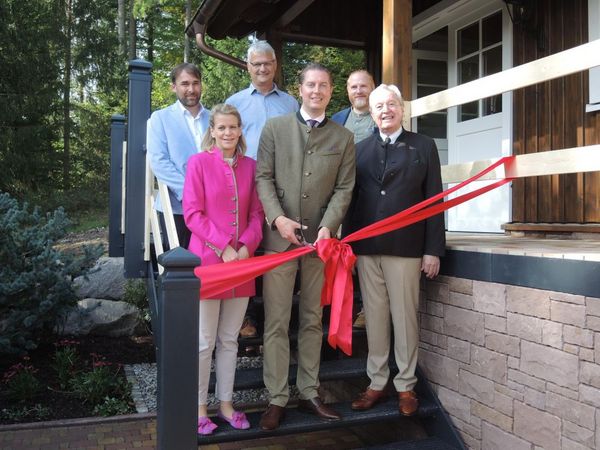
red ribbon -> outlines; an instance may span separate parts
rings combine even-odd
[[[331,305],[328,343],[334,348],[340,348],[346,355],[351,355],[352,339],[352,314],[353,288],[351,271],[356,259],[348,243],[355,241],[380,235],[393,230],[399,229],[428,218],[510,182],[514,178],[505,178],[471,192],[441,203],[433,204],[448,195],[475,181],[499,166],[512,164],[514,156],[502,158],[481,172],[449,189],[394,215],[370,225],[347,236],[340,241],[336,239],[327,239],[318,241],[315,246],[303,246],[287,252],[261,256],[222,264],[195,267],[194,274],[202,280],[200,294],[200,298],[209,298],[231,289],[259,276],[279,265],[303,255],[316,251],[325,264],[324,273],[324,283],[321,296],[321,305]]]

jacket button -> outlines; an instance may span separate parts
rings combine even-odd
[[[305,172],[304,175],[306,176],[310,176],[311,173],[309,172]]]
[[[381,195],[385,196],[386,195],[386,191],[385,190],[381,190]]]
[[[232,201],[236,201],[236,197],[234,196],[232,197],[231,198]]]
[[[237,225],[235,221],[231,223],[232,226],[236,226]]]
[[[303,193],[302,195],[302,199],[303,197],[304,199],[308,198],[308,195],[305,193]]]

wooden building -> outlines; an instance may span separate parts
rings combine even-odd
[[[366,52],[368,69],[375,75],[376,81],[398,84],[406,100],[412,100],[514,67],[580,45],[600,36],[599,0],[413,0],[374,0],[367,2],[355,0],[204,0],[187,32],[201,43],[205,34],[217,39],[227,36],[238,38],[254,33],[267,39],[279,50],[283,41],[301,42],[362,49]],[[600,74],[586,71],[443,110],[413,119],[411,128],[436,138],[443,164],[454,164],[600,143]],[[448,212],[447,227],[449,231],[485,232],[518,231],[567,232],[600,232],[600,172],[544,176],[518,180]]]

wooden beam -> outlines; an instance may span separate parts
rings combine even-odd
[[[483,176],[478,180],[492,180],[506,178],[513,178],[528,177],[557,174],[576,173],[600,171],[600,145],[591,145],[589,146],[519,155],[515,156],[514,162],[506,167],[500,166]],[[499,159],[491,159],[453,165],[442,166],[442,183],[455,183],[467,180]]]
[[[578,72],[600,65],[600,39],[594,41],[497,73],[427,96],[411,101],[412,117],[416,117],[433,112],[524,87]]]
[[[386,84],[394,84],[399,87],[405,100],[410,100],[412,97],[411,89],[412,41],[412,0],[383,0],[383,25],[382,48],[382,82]]]

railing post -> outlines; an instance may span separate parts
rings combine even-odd
[[[129,64],[129,72],[127,132],[127,162],[126,183],[125,234],[124,257],[125,278],[146,278],[147,265],[144,260],[144,231],[145,189],[146,123],[150,115],[151,83],[151,72],[152,64],[142,60],[131,60]]]
[[[120,257],[124,256],[124,239],[121,228],[122,177],[122,161],[123,143],[125,140],[125,117],[122,115],[114,115],[111,117],[110,138],[110,171],[109,194],[109,257]]]
[[[198,448],[197,433],[198,381],[199,293],[200,283],[193,273],[193,268],[200,264],[199,258],[180,246],[158,256],[158,261],[165,269],[158,279],[158,317],[160,324],[158,347],[158,364],[157,441],[159,450],[194,450]]]

